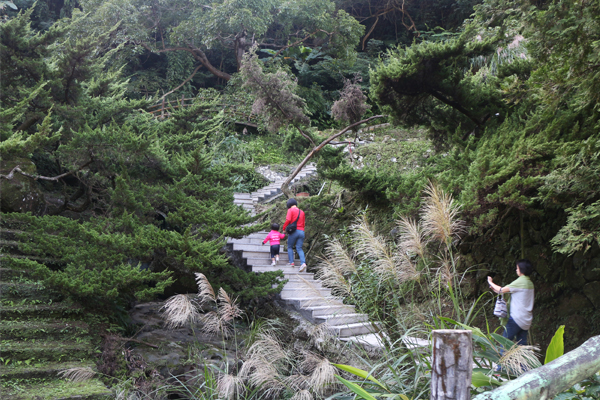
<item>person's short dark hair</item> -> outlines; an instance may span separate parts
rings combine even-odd
[[[278,231],[279,229],[279,224],[277,223],[272,223],[271,226],[271,230],[273,230]]]
[[[533,266],[531,262],[527,259],[521,259],[516,262],[516,263],[519,268],[520,272],[524,275],[529,276],[533,271]]]
[[[286,204],[288,209],[292,207],[293,206],[297,206],[298,204],[296,200],[292,198],[290,199],[288,199]]]

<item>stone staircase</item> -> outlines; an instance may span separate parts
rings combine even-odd
[[[234,204],[240,205],[252,215],[256,215],[255,204],[267,202],[274,199],[282,194],[281,187],[287,178],[281,178],[272,182],[268,185],[252,193],[234,193]],[[313,164],[307,164],[298,174],[291,183],[295,183],[302,179],[316,174],[316,166]]]
[[[59,294],[47,288],[39,281],[30,277],[26,271],[17,270],[7,266],[6,259],[8,255],[18,258],[27,258],[18,251],[18,240],[15,236],[15,231],[2,228],[0,234],[0,398],[15,400],[42,399],[81,399],[92,400],[113,398],[111,391],[98,379],[94,378],[81,382],[71,382],[59,376],[60,371],[75,368],[90,368],[94,371],[98,352],[99,338],[90,324],[83,308],[66,300]],[[44,261],[41,257],[37,261]]]
[[[279,261],[276,266],[271,265],[269,244],[261,244],[268,232],[264,231],[254,233],[240,239],[229,239],[228,242],[235,252],[240,252],[248,267],[253,272],[263,272],[281,270],[288,281],[280,294],[281,299],[285,305],[297,311],[305,318],[315,324],[327,324],[328,329],[343,341],[356,341],[379,347],[379,341],[374,333],[376,328],[368,319],[366,314],[357,313],[352,305],[343,304],[342,300],[332,295],[331,290],[323,286],[321,281],[315,278],[314,274],[309,272],[299,272],[299,261],[295,259],[295,267],[288,266],[288,259],[287,252],[283,251],[283,242]],[[278,196],[281,192],[280,187],[286,179],[282,179],[252,193],[236,193],[234,197],[234,203],[240,205],[254,215],[255,211],[254,206]],[[312,175],[316,172],[314,166],[307,166],[297,175],[296,180]]]

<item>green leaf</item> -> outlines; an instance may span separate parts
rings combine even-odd
[[[472,385],[476,387],[489,386],[493,385],[497,386],[501,386],[501,382],[496,379],[492,377],[487,375],[480,371],[474,371],[472,374]]]
[[[337,379],[339,380],[353,392],[358,396],[366,400],[376,400],[376,398],[374,397],[360,386],[352,382],[348,381],[344,379],[338,375],[336,375]]]
[[[367,379],[375,383],[382,388],[385,389],[385,387],[376,379],[368,373],[368,372],[352,366],[341,364],[331,364],[338,368],[364,379]]]
[[[565,325],[561,325],[556,332],[551,341],[547,349],[544,364],[547,364],[552,361],[564,354],[564,331]]]

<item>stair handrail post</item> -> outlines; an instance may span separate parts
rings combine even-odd
[[[472,333],[470,330],[455,330],[445,329],[443,330],[433,330],[432,334],[433,342],[432,372],[431,387],[431,400],[470,400],[470,392],[473,366]]]

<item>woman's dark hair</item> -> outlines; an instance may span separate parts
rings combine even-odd
[[[519,268],[520,272],[524,275],[529,276],[533,271],[533,266],[531,262],[527,259],[521,259],[516,262],[516,264]]]
[[[296,200],[292,198],[290,199],[288,199],[286,204],[288,209],[292,207],[292,206],[296,206],[298,205]]]
[[[279,224],[277,223],[272,223],[271,226],[271,230],[273,230],[278,231],[279,229]]]

